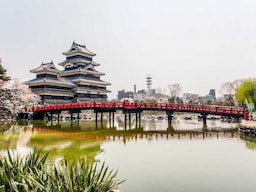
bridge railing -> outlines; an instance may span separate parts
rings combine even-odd
[[[74,103],[60,104],[56,104],[41,106],[33,107],[33,111],[44,111],[72,109],[86,109],[105,108],[126,109],[132,109],[153,110],[170,110],[196,112],[203,112],[221,114],[226,114],[243,115],[244,113],[244,108],[236,107],[221,106],[211,105],[186,104],[164,103],[154,103],[132,102],[112,102],[106,101],[108,102],[92,102]]]

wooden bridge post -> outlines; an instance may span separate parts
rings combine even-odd
[[[77,120],[79,124],[80,115],[80,112],[78,110],[77,115]]]
[[[114,128],[114,115],[115,115],[113,111],[112,113],[112,125]]]
[[[103,112],[101,112],[101,127],[103,127]]]
[[[172,121],[173,115],[172,117],[173,111],[166,111],[166,113],[168,117],[168,128],[172,128]]]
[[[203,121],[203,128],[207,128],[207,114],[206,113],[202,113]]]
[[[50,115],[51,127],[53,124],[53,112],[51,110]]]
[[[109,127],[111,127],[111,112],[109,112]]]
[[[70,110],[71,116],[71,124],[73,121],[73,112],[74,111]]]
[[[131,128],[131,112],[129,110],[129,128]]]
[[[139,129],[141,126],[141,110],[139,113]]]
[[[127,115],[125,110],[124,115],[125,115],[124,118],[125,128],[126,130],[127,122]]]
[[[45,111],[43,114],[43,120],[45,121],[47,117],[48,120],[48,115]]]
[[[239,117],[235,116],[237,117],[234,117],[236,123],[239,123]]]
[[[96,110],[95,114],[95,118],[96,128],[97,126],[98,116],[98,112]]]
[[[60,112],[58,112],[58,113],[57,116],[58,114],[57,120],[59,124]]]
[[[135,113],[136,117],[136,123],[135,127],[137,128],[138,122],[138,113],[137,112]]]

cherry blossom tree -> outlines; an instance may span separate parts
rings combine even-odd
[[[13,89],[17,89],[20,101],[25,103],[30,102],[35,102],[40,101],[41,97],[37,95],[33,93],[32,93],[31,89],[26,85],[24,83],[17,79],[14,79],[8,82],[8,83],[3,86],[6,88]]]

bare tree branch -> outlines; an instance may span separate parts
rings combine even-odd
[[[177,97],[181,94],[182,90],[182,86],[179,84],[168,84],[168,86],[170,97],[173,97],[176,103],[176,101]]]

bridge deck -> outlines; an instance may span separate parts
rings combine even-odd
[[[126,102],[85,102],[83,103],[76,103],[60,104],[56,104],[34,107],[33,107],[32,111],[36,112],[40,112],[54,111],[58,110],[61,111],[75,109],[79,109],[83,110],[88,109],[104,109],[127,110],[151,110],[181,112],[204,113],[210,114],[223,115],[243,117],[246,111],[245,108],[237,107],[220,106],[214,105],[207,105],[189,104],[185,104],[163,103],[148,103],[136,102],[132,103]]]

